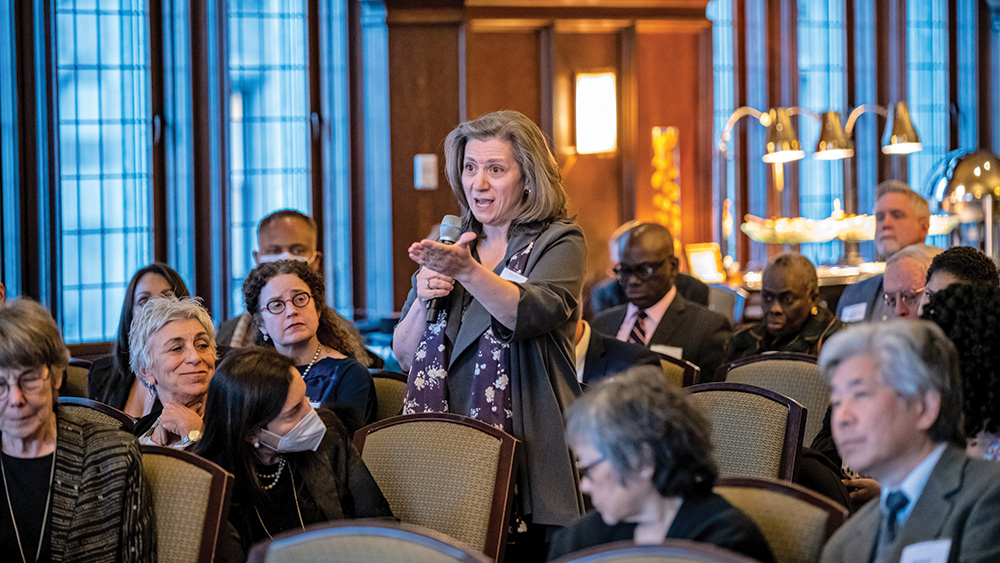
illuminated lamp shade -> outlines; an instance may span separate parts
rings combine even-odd
[[[576,153],[581,154],[591,154],[611,152],[616,149],[617,139],[617,122],[616,81],[614,73],[581,73],[576,75],[575,108]]]
[[[942,197],[942,207],[948,212],[957,212],[957,207],[964,203],[970,203],[983,198],[988,195],[993,196],[995,204],[1000,204],[1000,160],[991,152],[984,150],[979,150],[956,159]]]
[[[883,139],[882,153],[887,154],[908,154],[922,150],[922,144],[910,118],[908,106],[904,101],[895,103],[891,127],[887,125]]]
[[[833,160],[854,157],[854,147],[841,124],[839,112],[834,111],[827,111],[821,115],[821,133],[813,157],[819,160]]]
[[[762,158],[765,163],[781,163],[804,159],[804,153],[801,148],[798,138],[792,127],[788,108],[779,107],[769,110],[770,122],[766,135],[766,151]]]

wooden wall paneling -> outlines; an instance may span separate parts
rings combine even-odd
[[[391,141],[391,180],[392,184],[393,282],[396,309],[400,309],[411,286],[410,278],[417,266],[408,258],[407,249],[411,242],[425,238],[444,215],[457,213],[458,209],[444,174],[443,140],[460,121],[459,78],[459,24],[451,21],[435,24],[414,24],[394,23],[391,18],[388,25]],[[437,153],[441,169],[436,190],[418,190],[414,189],[413,166],[414,154]],[[390,258],[369,256],[369,260]]]
[[[877,103],[892,110],[891,104],[897,100],[907,100],[906,67],[906,0],[887,0],[883,2],[876,2],[877,74],[878,85],[877,90]],[[879,155],[878,182],[890,179],[908,181],[907,159],[891,155],[883,155],[880,150]],[[886,122],[880,118],[879,135],[884,128]]]
[[[542,79],[541,30],[537,28],[502,30],[483,29],[474,23],[466,27],[465,40],[465,81],[467,119],[472,119],[493,111],[504,109],[516,110],[524,114],[537,124],[542,125]]]
[[[674,233],[684,244],[712,240],[713,200],[711,173],[712,138],[710,122],[713,110],[713,99],[711,95],[712,66],[704,64],[706,48],[711,50],[711,28],[708,20],[676,24],[640,25],[637,39],[638,81],[638,141],[635,160],[637,169],[636,197],[637,219],[653,220],[655,209],[652,201],[654,193],[651,183],[653,148],[651,144],[652,128],[658,126],[673,126],[678,128],[681,227],[681,233]],[[709,120],[708,131],[704,130],[706,113]],[[709,89],[706,97],[706,81]]]
[[[575,216],[586,236],[588,248],[587,270],[589,279],[604,279],[609,263],[607,239],[620,222],[619,194],[622,188],[622,158],[620,152],[597,155],[577,155],[569,148],[574,144],[572,92],[574,75],[579,72],[614,70],[620,79],[619,57],[620,39],[619,30],[588,30],[577,28],[562,28],[557,23],[555,41],[555,143],[570,204],[570,214]]]
[[[746,126],[735,128],[729,151],[734,156],[729,168],[735,179],[735,195],[733,219],[734,223],[733,227],[736,234],[736,247],[734,255],[737,261],[745,267],[751,257],[750,240],[740,229],[743,218],[749,211],[749,177],[748,173],[749,157],[746,147],[748,139]],[[746,23],[747,0],[733,0],[734,67],[735,95],[734,107],[738,108],[748,104],[747,61],[747,44]]]

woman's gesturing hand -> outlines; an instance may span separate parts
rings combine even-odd
[[[442,275],[450,280],[453,287],[453,280],[470,271],[477,265],[470,252],[469,244],[476,239],[476,234],[472,232],[465,232],[454,245],[447,245],[426,239],[412,244],[408,250],[410,258],[419,264],[425,269],[430,269],[439,276]],[[431,283],[431,287],[436,287],[436,283]],[[437,294],[432,297],[437,297],[444,294]],[[423,286],[426,290],[426,282]]]

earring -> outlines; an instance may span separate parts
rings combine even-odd
[[[263,333],[263,339],[266,343],[269,339],[269,337],[267,333]]]
[[[254,449],[255,448],[259,448],[260,444],[258,440],[257,442],[256,439],[253,444]]]
[[[815,316],[816,315],[818,314],[818,308],[817,306],[813,306],[811,310],[811,315]]]

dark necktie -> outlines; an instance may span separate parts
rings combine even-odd
[[[646,339],[645,321],[648,316],[644,310],[639,310],[636,319],[629,336],[628,341],[629,342],[641,345],[645,345]]]
[[[892,492],[887,496],[884,517],[884,524],[879,535],[874,556],[873,561],[877,563],[884,560],[888,548],[896,538],[897,532],[897,524],[899,513],[908,505],[909,500],[903,492],[897,490]]]

